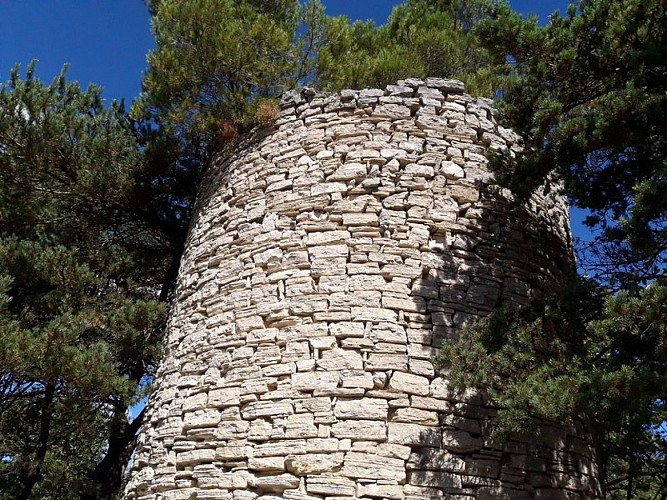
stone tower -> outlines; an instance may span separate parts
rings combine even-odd
[[[503,303],[526,304],[531,294],[558,278],[570,264],[571,252],[567,210],[563,200],[552,192],[536,193],[524,207],[514,203],[510,194],[495,184],[486,167],[488,151],[517,151],[519,137],[495,123],[489,101],[464,95],[461,82],[438,79],[408,80],[380,89],[321,94],[308,89],[286,93],[275,128],[256,132],[232,153],[218,158],[209,169],[198,203],[182,264],[164,359],[157,376],[126,492],[126,499],[215,500],[483,499],[510,498],[577,499],[597,496],[597,472],[591,447],[581,429],[542,426],[536,436],[495,448],[488,435],[494,410],[483,396],[473,393],[457,395],[435,374],[431,360],[439,348],[469,323]]]

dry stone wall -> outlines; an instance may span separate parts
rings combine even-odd
[[[257,132],[232,153],[218,157],[207,174],[183,258],[165,358],[159,370],[126,493],[127,499],[216,500],[482,499],[509,498],[573,499],[594,497],[598,490],[593,453],[582,429],[545,426],[534,436],[497,447],[488,435],[494,409],[480,393],[456,394],[435,374],[432,359],[441,344],[457,336],[463,326],[503,303],[526,304],[533,292],[548,286],[570,265],[571,253],[567,211],[562,198],[545,188],[522,207],[506,191],[495,184],[486,167],[488,151],[518,151],[519,137],[495,123],[489,101],[465,95],[461,82],[437,79],[408,80],[383,88],[321,95],[308,88],[286,94],[275,128]]]

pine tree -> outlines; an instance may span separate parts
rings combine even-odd
[[[667,305],[667,147],[667,19],[665,3],[657,0],[588,0],[570,8],[566,16],[553,14],[548,25],[540,28],[535,18],[524,20],[505,3],[498,4],[492,19],[481,23],[477,30],[507,80],[499,105],[504,122],[525,137],[525,153],[516,161],[503,156],[493,159],[500,181],[524,198],[551,174],[560,178],[570,202],[591,212],[586,224],[597,230],[594,243],[584,250],[590,278],[576,278],[559,292],[536,298],[531,307],[521,311],[502,310],[465,332],[459,341],[446,346],[437,361],[457,386],[488,388],[503,407],[497,429],[502,434],[529,431],[537,417],[559,422],[583,417],[594,427],[602,453],[607,491],[611,498],[664,498],[667,493]]]
[[[377,27],[372,21],[351,23],[345,16],[326,20],[324,35],[324,41],[318,54],[317,63],[318,85],[326,89],[339,90],[345,88],[383,87],[400,79],[414,77],[438,77],[462,79],[465,83],[468,91],[478,95],[492,96],[498,84],[497,75],[491,71],[490,56],[474,32],[474,27],[490,15],[492,3],[487,0],[409,0],[394,8],[386,24]]]
[[[167,308],[160,298],[171,286],[169,270],[179,255],[180,231],[166,228],[180,225],[172,214],[157,209],[165,204],[150,177],[150,164],[138,142],[139,128],[127,118],[118,102],[105,109],[99,88],[92,86],[85,91],[66,81],[64,73],[47,86],[35,77],[33,65],[22,80],[16,67],[9,81],[0,88],[0,261],[0,498],[111,498],[119,486],[141,418],[128,419],[128,408],[137,402],[159,356]]]

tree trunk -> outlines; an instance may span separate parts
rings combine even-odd
[[[50,384],[45,387],[41,411],[37,446],[33,462],[26,476],[23,480],[21,490],[16,500],[28,500],[35,485],[40,480],[43,464],[48,450],[51,427],[53,410],[53,404],[55,397],[55,385]]]
[[[95,492],[87,492],[80,495],[83,500],[111,500],[115,498],[122,483],[124,471],[133,450],[132,444],[144,419],[145,409],[131,422],[127,422],[125,410],[117,409],[112,418],[107,451],[104,457],[96,466],[91,477]]]

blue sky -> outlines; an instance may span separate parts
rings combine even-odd
[[[78,80],[84,87],[92,82],[102,86],[106,99],[125,98],[128,102],[139,93],[142,73],[146,64],[146,53],[154,46],[149,23],[149,16],[143,0],[0,0],[0,81],[6,80],[12,67],[18,62],[24,67],[33,59],[38,59],[37,75],[48,82],[59,73],[64,63],[69,63],[68,80]],[[328,13],[334,15],[344,14],[353,19],[372,19],[380,25],[385,21],[392,9],[401,0],[324,0]],[[513,7],[523,13],[537,13],[543,23],[550,12],[567,7],[567,0],[513,0]]]

